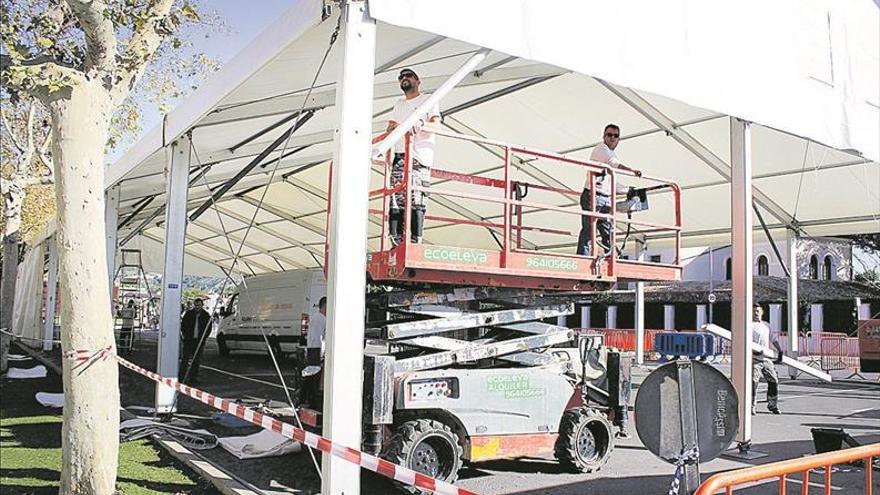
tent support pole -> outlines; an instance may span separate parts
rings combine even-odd
[[[799,236],[796,230],[790,229],[788,232],[788,266],[790,267],[788,275],[787,307],[788,317],[788,341],[789,357],[797,359],[799,352],[799,344],[798,340],[799,330],[798,278],[798,264],[797,257]],[[789,368],[791,377],[794,378],[796,375],[794,368]]]
[[[634,318],[636,337],[636,344],[635,352],[637,365],[642,365],[644,361],[645,323],[645,310],[644,293],[645,283],[642,281],[638,281],[635,290]],[[646,241],[644,237],[640,239],[636,239],[635,246],[635,258],[639,261],[645,261]]]
[[[753,208],[767,239],[771,246],[786,276],[789,277],[790,273],[786,263],[781,254],[775,241],[771,235],[757,204],[753,203]]]
[[[752,394],[751,318],[753,298],[752,228],[752,192],[750,132],[750,123],[731,116],[730,121],[731,193],[732,276],[731,313],[731,322],[733,357],[731,373],[733,383],[739,398],[740,429],[737,435],[737,440],[741,446],[747,446],[751,441],[752,418],[751,414]]]
[[[58,277],[58,257],[57,236],[53,235],[46,241],[49,252],[49,258],[47,288],[43,341],[43,350],[48,352],[52,350],[54,342],[55,317]],[[112,292],[112,283],[111,285],[111,294]],[[108,232],[110,227],[108,224]],[[112,277],[112,271],[110,276]]]
[[[109,279],[109,286],[111,301],[113,290],[113,281],[115,273],[115,266],[117,249],[118,231],[118,210],[120,195],[120,187],[118,184],[108,189],[105,193],[106,256],[107,258],[107,267]]]
[[[168,378],[177,378],[179,370],[181,301],[184,255],[187,222],[186,211],[188,184],[189,161],[191,150],[190,136],[186,134],[166,147],[166,179],[165,240],[165,250],[162,283],[160,332],[158,342],[158,352],[157,373]],[[175,412],[175,390],[163,384],[156,384],[155,409],[157,414],[167,414]]]
[[[347,0],[342,3],[340,37],[343,51],[339,59],[336,99],[336,128],[333,148],[334,172],[332,178],[331,214],[329,224],[327,296],[326,357],[324,375],[323,435],[343,445],[360,446],[362,436],[363,350],[366,277],[366,260],[364,250],[367,239],[368,202],[375,60],[376,22],[369,15],[366,1]],[[360,466],[324,453],[322,465],[322,495],[358,495],[360,491]]]
[[[146,218],[119,243],[120,247],[125,245],[133,238],[139,234],[153,222],[157,218],[165,213],[165,205],[162,205]],[[214,164],[212,163],[201,167],[196,173],[194,177],[188,181],[188,187],[193,187],[211,169]]]

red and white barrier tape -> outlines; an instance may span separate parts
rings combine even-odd
[[[111,356],[115,356],[113,345],[109,345],[104,348],[96,350],[75,350],[67,351],[63,354],[66,359],[74,361],[76,363],[72,369],[75,370],[79,370],[78,374],[82,373],[90,367],[96,362],[104,360]]]
[[[114,356],[121,365],[153,380],[173,388],[186,395],[214,408],[228,413],[265,429],[273,431],[287,438],[292,439],[331,455],[341,458],[404,484],[442,495],[479,495],[476,493],[430,477],[377,457],[339,444],[320,436],[298,428],[235,403],[181,383],[174,379],[167,378],[138,366],[118,356]]]

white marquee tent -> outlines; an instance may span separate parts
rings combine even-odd
[[[400,94],[395,77],[402,66],[419,72],[423,90],[433,91],[482,45],[494,51],[441,102],[445,128],[586,159],[608,121],[622,126],[621,160],[652,175],[676,180],[683,188],[684,243],[728,242],[730,230],[729,114],[752,122],[752,155],[755,199],[773,230],[796,224],[806,236],[868,232],[880,230],[880,168],[877,163],[880,131],[877,8],[868,0],[718,4],[692,1],[603,4],[587,2],[370,0],[370,14],[378,20],[374,98],[374,132],[384,130],[389,109]],[[108,169],[107,184],[118,188],[119,240],[132,236],[124,247],[142,246],[153,270],[161,270],[165,181],[165,146],[189,131],[192,137],[191,167],[210,166],[204,174],[190,172],[189,214],[210,199],[209,190],[223,186],[293,124],[336,25],[337,13],[322,21],[322,2],[315,0],[300,0],[200,89]],[[187,273],[210,273],[215,266],[230,267],[232,255],[224,231],[237,248],[258,203],[262,206],[241,251],[243,275],[318,265],[323,260],[327,181],[335,120],[335,84],[341,47],[334,46],[304,107],[310,117],[291,137],[276,148],[187,227]],[[501,173],[497,150],[440,139],[436,167],[463,172]],[[579,218],[545,211],[528,214],[529,222],[556,225],[574,236],[530,234],[526,244],[539,249],[573,250]],[[579,191],[582,172],[515,158],[521,179]],[[465,234],[476,248],[496,245],[488,230],[429,222],[425,241],[452,245]],[[474,200],[436,198],[429,213],[458,218],[491,218],[499,213]],[[672,195],[658,195],[645,219],[669,219]],[[574,205],[571,199],[557,194],[551,202]],[[380,228],[374,221],[370,231],[374,248]],[[264,185],[283,154],[264,199]],[[658,234],[654,246],[670,238]],[[374,189],[382,177],[372,173]]]
[[[149,269],[166,272],[164,295],[180,289],[180,243],[186,238],[183,271],[200,274],[229,270],[238,254],[240,276],[323,264],[330,159],[337,152],[346,174],[336,176],[335,214],[329,289],[326,434],[346,445],[360,443],[359,410],[341,403],[360,393],[358,329],[363,324],[357,301],[363,293],[363,265],[356,222],[360,172],[369,173],[372,190],[380,186],[382,175],[352,150],[369,150],[362,134],[372,93],[373,133],[384,130],[390,108],[401,94],[395,77],[403,66],[418,71],[424,91],[434,92],[484,47],[492,51],[442,99],[443,126],[448,130],[586,159],[609,121],[620,125],[624,137],[618,154],[626,164],[681,184],[684,243],[695,245],[732,238],[734,257],[734,328],[746,328],[751,297],[749,266],[751,198],[774,234],[821,235],[880,231],[880,14],[870,0],[843,0],[706,2],[701,0],[605,2],[518,0],[346,0],[348,21],[343,23],[333,1],[292,0],[290,9],[107,170],[108,246],[142,247]],[[440,139],[435,168],[498,178],[502,163],[497,147]],[[573,251],[579,217],[538,209],[525,215],[526,220],[564,233],[530,232],[524,238],[526,248]],[[514,179],[578,192],[584,181],[584,172],[513,154]],[[488,228],[428,222],[425,242],[491,248],[497,243]],[[433,196],[428,213],[463,220],[494,220],[499,212],[474,199]],[[741,333],[734,332],[734,382],[741,397],[741,441],[749,441],[749,353]],[[177,376],[177,300],[165,299],[158,373]],[[335,461],[324,464],[326,482],[347,484],[346,493],[357,493],[356,468]],[[672,212],[672,194],[656,193],[643,220],[669,222]],[[546,192],[541,200],[578,210],[570,195]],[[380,223],[373,217],[368,225],[370,248],[377,248]],[[159,387],[156,407],[171,407],[173,394]],[[343,33],[321,64],[337,24]],[[659,233],[648,240],[655,245],[671,242],[670,233]],[[345,343],[336,339],[335,328],[346,329]],[[468,185],[449,182],[442,187],[467,189]],[[371,57],[375,19],[375,65]]]

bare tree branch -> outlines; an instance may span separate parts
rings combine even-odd
[[[35,105],[36,103],[34,98],[31,98],[29,104],[28,112],[25,124],[25,134],[27,142],[27,161],[22,160],[18,163],[19,173],[27,173],[28,169],[31,168],[31,158],[35,150],[34,141],[34,137],[33,122],[36,109]]]
[[[66,0],[77,19],[85,35],[87,49],[84,72],[91,76],[94,71],[110,73],[115,69],[117,50],[117,39],[113,24],[109,17],[104,16],[108,9],[106,3],[102,0]]]
[[[120,57],[117,81],[112,90],[114,101],[119,102],[126,96],[145,70],[149,60],[159,47],[163,38],[173,30],[167,23],[174,0],[154,0],[147,12],[147,21],[142,23],[135,31],[125,51]]]
[[[48,151],[51,144],[52,138],[51,132],[47,132],[44,141],[37,151],[39,157],[46,171],[42,175],[42,177],[47,179],[49,184],[54,182],[54,163],[52,158]]]
[[[11,128],[7,114],[1,107],[0,110],[0,121],[5,129],[8,135],[10,140],[19,153],[24,153],[25,149],[20,143],[18,138]]]

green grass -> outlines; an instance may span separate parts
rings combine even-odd
[[[61,462],[60,438],[61,434],[61,417],[41,415],[10,418],[0,418],[0,483],[3,493],[42,494],[57,493],[60,478]],[[171,494],[203,492],[190,478],[175,467],[167,457],[161,458],[155,447],[145,439],[121,444],[117,483],[120,493],[126,495]]]

